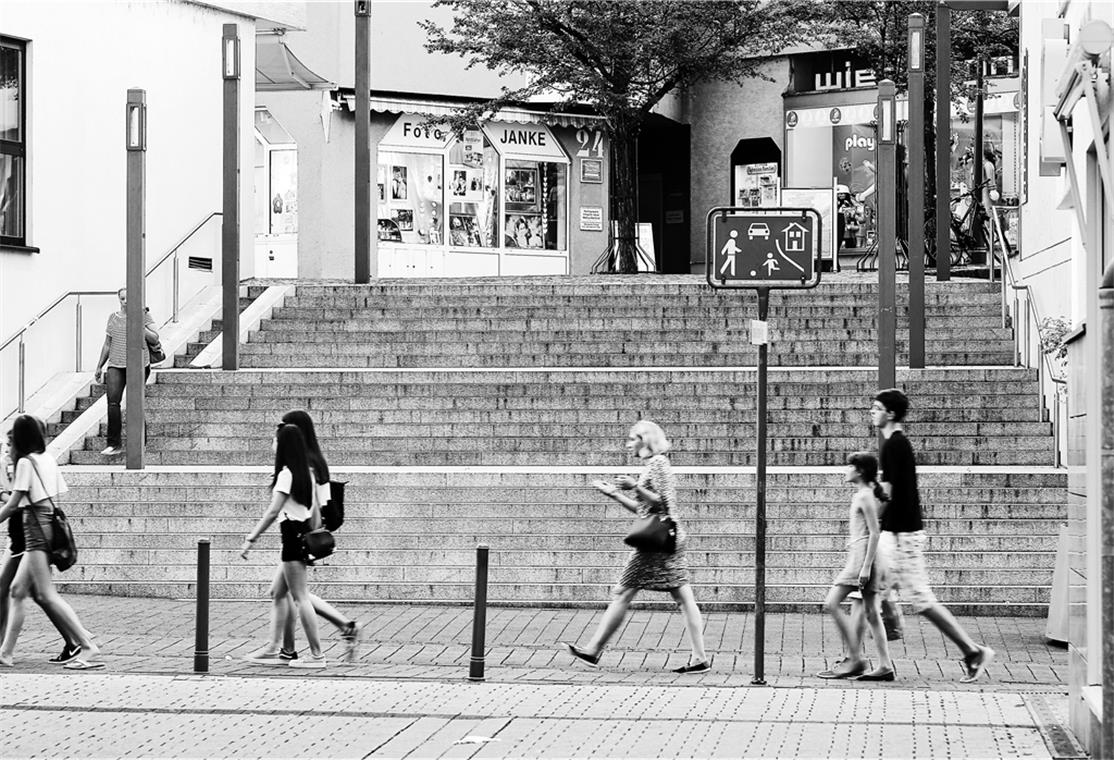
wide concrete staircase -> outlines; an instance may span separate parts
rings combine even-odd
[[[71,467],[69,509],[82,544],[82,563],[62,577],[70,589],[103,593],[185,597],[192,593],[196,539],[213,539],[212,594],[217,598],[262,598],[269,583],[278,536],[272,531],[246,563],[235,550],[266,504],[273,425],[288,408],[305,408],[314,416],[330,462],[349,486],[348,520],[337,536],[343,551],[313,574],[321,595],[338,600],[467,601],[471,596],[475,545],[491,545],[491,602],[524,604],[599,604],[623,563],[628,516],[589,487],[590,479],[635,468],[621,449],[630,423],[643,416],[660,421],[671,437],[698,598],[706,604],[745,605],[753,602],[755,371],[744,329],[757,310],[749,293],[713,294],[698,277],[392,281],[369,286],[304,285],[251,336],[240,372],[164,370],[148,394],[148,463],[165,471]],[[987,283],[954,283],[929,286],[929,330],[952,336],[928,343],[929,369],[898,372],[915,405],[907,429],[918,450],[934,581],[941,599],[961,611],[1044,614],[1059,526],[1065,517],[1066,475],[1053,467],[1051,427],[1039,401],[1035,370],[1012,368],[1012,335],[1000,327],[997,295]],[[846,280],[771,299],[768,599],[774,607],[815,608],[843,559],[849,493],[840,468],[848,452],[877,445],[865,412],[875,383],[874,286]],[[103,440],[91,437],[72,462],[96,465]]]

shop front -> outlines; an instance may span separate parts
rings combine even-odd
[[[542,122],[546,114],[514,110],[500,112],[495,119],[457,135],[442,122],[451,108],[429,102],[409,101],[412,109],[398,113],[399,102],[374,97],[371,116],[375,167],[372,197],[377,225],[378,277],[443,277],[584,274],[607,243],[607,145],[599,120],[589,116],[565,117],[565,124]]]

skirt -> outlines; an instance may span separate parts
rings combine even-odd
[[[670,591],[690,583],[685,550],[687,541],[684,536],[678,536],[676,549],[673,553],[633,550],[630,555],[616,587],[620,588],[659,591]]]
[[[298,561],[310,564],[307,556],[303,539],[303,535],[310,530],[310,524],[308,520],[304,521],[283,520],[279,522],[282,542],[281,557],[282,562],[293,561]]]
[[[49,553],[53,537],[52,522],[53,506],[49,503],[22,507],[20,511],[23,525],[23,534],[24,550],[29,551],[37,550]]]
[[[859,589],[859,575],[865,555],[867,544],[865,540],[860,540],[848,547],[848,556],[844,567],[835,578],[832,585],[837,586],[850,586]],[[877,557],[871,567],[870,577],[865,590],[872,593],[878,593],[880,586],[878,569],[879,564]]]

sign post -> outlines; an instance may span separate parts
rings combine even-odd
[[[890,388],[896,385],[896,185],[896,95],[893,81],[886,79],[878,84],[878,138],[876,143],[878,172],[877,179],[879,254],[878,258],[879,290],[878,343],[879,350],[878,379],[879,388]]]
[[[758,346],[757,387],[755,571],[755,663],[752,685],[764,685],[765,592],[767,418],[768,315],[769,291],[773,288],[799,289],[816,287],[820,280],[820,268],[817,264],[822,230],[820,214],[815,209],[718,207],[708,213],[708,283],[716,289],[756,289],[758,297],[758,319],[751,324],[751,343]]]

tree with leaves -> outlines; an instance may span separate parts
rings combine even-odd
[[[435,5],[451,7],[454,21],[450,30],[425,21],[428,50],[464,56],[470,67],[480,63],[493,70],[525,74],[528,86],[504,90],[497,98],[461,111],[453,121],[458,128],[491,115],[504,105],[539,97],[553,98],[556,109],[575,104],[588,105],[603,117],[611,148],[611,215],[618,225],[618,236],[609,243],[607,270],[625,273],[637,272],[636,154],[639,131],[657,104],[669,93],[708,80],[744,81],[759,75],[763,59],[808,36],[815,8],[810,0],[656,0],[651,3],[613,0],[439,0]]]

